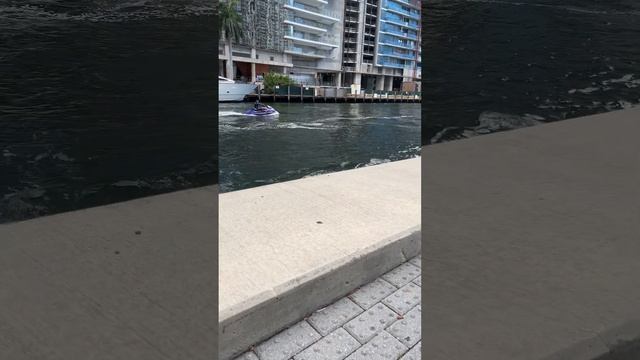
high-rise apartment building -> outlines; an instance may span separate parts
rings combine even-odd
[[[287,42],[287,47],[285,51],[290,57],[292,65],[291,72],[301,80],[305,77],[309,80],[304,82],[309,83],[315,78],[317,84],[337,85],[340,81],[342,64],[341,63],[342,33],[343,25],[342,12],[344,5],[344,0],[285,0],[284,8],[287,12],[285,35]]]
[[[341,81],[342,64],[341,60],[343,24],[342,12],[344,7],[344,0],[240,0],[238,11],[242,16],[246,38],[239,44],[233,44],[233,73],[225,76],[246,81],[255,81],[257,75],[273,71],[287,74],[297,82],[312,85],[338,85]],[[219,52],[221,61],[219,67],[222,71],[228,58],[228,47],[221,43]]]
[[[420,0],[345,0],[345,19],[343,57],[344,85],[357,84],[365,89],[386,90],[398,90],[403,88],[411,90],[419,90],[419,83],[421,78],[420,27]]]
[[[225,64],[228,58],[228,47],[220,43],[220,74],[231,78],[254,82],[258,75],[269,72],[280,72],[288,75],[297,82],[312,85],[347,86],[358,83],[363,89],[388,90],[419,90],[421,76],[420,29],[420,0],[240,0],[237,10],[243,18],[245,38],[241,43],[233,45],[233,74],[224,74]]]

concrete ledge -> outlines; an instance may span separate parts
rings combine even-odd
[[[432,360],[538,360],[632,319],[640,319],[640,205],[640,143],[637,138],[640,131],[640,108],[595,115],[424,147],[423,202],[424,253],[422,261],[424,298],[422,315],[426,324],[422,331],[424,357]],[[598,341],[572,350],[587,359],[608,347]]]
[[[613,354],[625,348],[631,344],[637,343],[640,339],[640,320],[633,320],[611,329],[579,342],[569,347],[544,358],[543,360],[605,360],[607,355]]]
[[[125,359],[154,360],[215,359],[217,351],[216,335],[217,307],[215,294],[216,206],[217,187],[204,187],[15,223],[0,225],[0,359],[23,360],[69,359],[121,360]]]
[[[219,323],[220,360],[229,359],[304,317],[311,312],[339,298],[420,253],[420,158],[359,169],[308,178],[220,195],[220,244]]]

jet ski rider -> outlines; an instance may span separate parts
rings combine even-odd
[[[254,105],[254,109],[256,110],[260,110],[265,109],[268,107],[265,105],[260,103],[259,100],[256,100]]]

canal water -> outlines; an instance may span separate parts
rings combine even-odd
[[[294,104],[278,103],[272,105],[281,113],[277,119],[265,120],[243,116],[242,112],[253,104],[219,104],[219,140],[220,188],[222,192],[242,189],[314,175],[356,168],[419,156],[421,129],[421,104],[377,104]]]
[[[423,99],[425,103],[423,143],[434,143],[597,113],[626,108],[640,103],[640,0],[565,0],[519,0],[515,1],[467,0],[432,0],[424,2],[423,37],[425,49],[423,63]]]
[[[215,110],[216,62],[217,46],[213,16],[213,2],[208,0],[134,0],[128,1],[0,0],[0,163],[0,222],[17,220],[214,183],[218,172],[214,156],[217,146],[217,127]]]

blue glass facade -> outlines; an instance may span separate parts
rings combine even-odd
[[[420,11],[409,5],[406,1],[396,0],[383,0],[381,4],[379,34],[377,53],[377,65],[396,68],[416,67],[417,53],[419,44],[417,43],[420,17]]]

